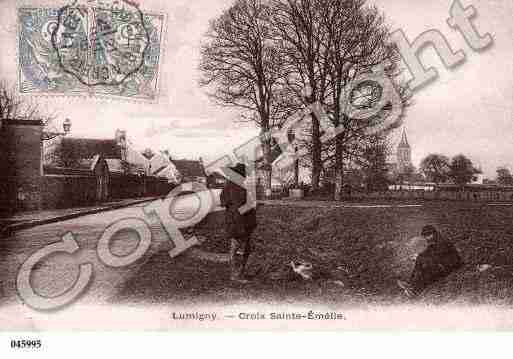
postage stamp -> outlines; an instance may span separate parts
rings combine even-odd
[[[158,93],[158,81],[162,33],[165,15],[144,13],[131,2],[119,1],[107,2],[88,1],[85,5],[76,3],[59,8],[18,8],[18,80],[21,93],[38,95],[83,95],[155,101]]]

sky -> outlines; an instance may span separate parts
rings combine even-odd
[[[513,3],[508,0],[460,0],[464,6],[473,5],[479,13],[473,22],[480,34],[491,33],[495,43],[487,50],[479,53],[471,50],[460,34],[446,24],[452,0],[368,0],[383,11],[392,30],[401,29],[411,41],[425,31],[435,28],[445,35],[454,50],[463,50],[466,55],[466,62],[452,70],[446,70],[432,49],[426,49],[421,56],[426,65],[436,66],[440,78],[415,93],[412,106],[408,109],[404,124],[412,149],[413,161],[416,166],[428,153],[441,153],[451,156],[461,153],[468,155],[476,164],[481,166],[486,176],[493,179],[497,167],[505,165],[513,168],[513,24]],[[142,11],[166,14],[166,24],[162,43],[158,100],[153,103],[135,102],[78,97],[38,97],[37,101],[58,114],[57,125],[66,118],[73,120],[72,135],[77,137],[112,138],[117,128],[125,129],[132,143],[138,148],[167,149],[177,158],[214,160],[259,134],[254,125],[241,123],[238,112],[218,106],[207,97],[204,89],[198,86],[199,49],[210,20],[216,17],[231,4],[231,0],[160,0],[140,0]],[[17,72],[16,23],[16,9],[23,6],[38,7],[57,7],[65,5],[66,1],[0,0],[0,77],[15,85]],[[393,142],[398,143],[400,136],[400,130],[393,134]]]

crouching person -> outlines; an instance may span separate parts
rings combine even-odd
[[[244,274],[245,268],[252,250],[251,239],[251,235],[257,225],[256,218],[256,206],[242,214],[240,210],[247,203],[247,193],[246,189],[239,185],[228,179],[221,193],[221,204],[226,208],[225,217],[226,233],[231,242],[230,254],[231,272],[231,280],[239,282],[247,282],[244,278]],[[231,169],[242,177],[246,178],[246,169],[245,165],[240,163]],[[243,252],[239,259],[240,249]]]
[[[445,277],[462,266],[463,262],[457,250],[454,245],[443,238],[434,226],[428,225],[423,228],[420,235],[426,240],[428,245],[426,249],[418,255],[412,274],[408,282],[402,281],[398,281],[398,285],[404,290],[406,295],[411,298],[417,296],[423,292],[428,286]]]

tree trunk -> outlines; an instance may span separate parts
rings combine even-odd
[[[297,157],[294,162],[294,184],[295,188],[298,188],[299,186],[299,160]],[[298,149],[296,147],[295,152],[297,154]]]
[[[335,192],[334,197],[335,201],[341,201],[342,199],[344,180],[344,173],[343,152],[344,148],[343,147],[343,140],[340,135],[336,138],[335,155]]]
[[[271,197],[272,193],[272,185],[271,187],[272,179],[272,171],[270,170],[264,170],[263,172],[264,182],[263,180],[264,192],[264,196],[267,198]]]
[[[317,191],[319,188],[320,177],[322,169],[321,147],[322,145],[320,139],[320,125],[319,120],[316,115],[313,113],[311,114],[312,120],[312,179],[311,183],[313,192]]]
[[[272,174],[271,151],[271,138],[262,138],[261,143],[262,141],[263,161],[263,165],[262,170],[263,176],[264,196],[269,198],[272,194]],[[267,137],[266,135],[261,137]]]
[[[343,161],[344,157],[344,142],[343,135],[341,132],[335,139],[335,186],[334,201],[341,201],[343,196],[344,176],[344,165]],[[334,122],[334,126],[337,127],[340,125],[341,121],[340,116],[341,118],[339,103],[339,98],[335,96],[336,103],[335,107]]]

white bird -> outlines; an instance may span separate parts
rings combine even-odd
[[[491,267],[492,269],[492,266],[488,264],[480,264],[482,265],[478,265],[477,268],[479,272],[484,272],[490,269]]]
[[[290,265],[294,272],[301,276],[303,279],[307,280],[311,280],[313,275],[312,271],[313,267],[311,263],[305,262],[299,262],[297,263],[291,260]]]

